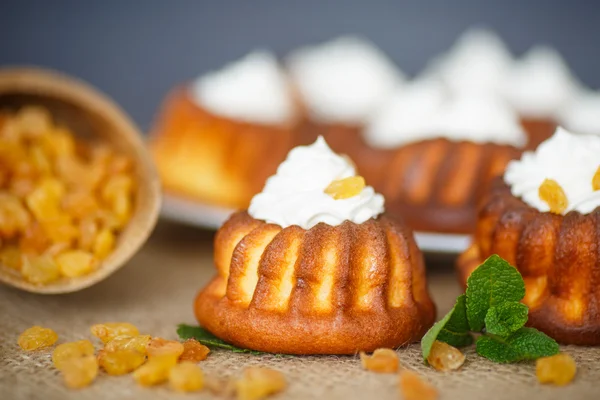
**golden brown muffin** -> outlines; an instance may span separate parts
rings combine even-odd
[[[235,120],[216,115],[206,110],[194,102],[189,96],[185,86],[174,90],[167,98],[151,135],[150,147],[166,190],[201,201],[234,208],[246,208],[253,195],[260,191],[267,177],[274,173],[277,167],[290,149],[294,147],[295,123],[290,121],[289,126],[264,125]]]
[[[530,118],[522,117],[521,120],[521,124],[525,130],[529,137],[529,139],[526,150],[533,150],[537,148],[539,144],[540,144],[551,136],[555,131],[558,125],[556,122],[551,119]]]
[[[464,285],[470,273],[490,255],[497,254],[516,267],[523,276],[526,287],[526,294],[523,301],[530,309],[528,324],[548,334],[560,342],[568,344],[600,345],[600,246],[600,207],[586,216],[573,210],[564,216],[536,210],[511,194],[510,189],[502,180],[498,179],[479,212],[476,235],[472,246],[459,258],[457,266],[461,281]]]
[[[220,228],[215,239],[215,261],[218,274],[198,295],[195,302],[195,313],[200,324],[222,339],[241,347],[267,352],[293,354],[353,354],[359,351],[370,351],[382,347],[394,348],[420,339],[434,321],[435,308],[427,290],[423,258],[409,229],[385,215],[357,224],[347,221],[336,227],[321,223],[308,230],[295,225],[285,228],[254,219],[245,212],[237,212]]]

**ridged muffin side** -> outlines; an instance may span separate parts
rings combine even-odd
[[[295,225],[285,228],[253,219],[244,211],[233,215],[218,232],[215,241],[215,262],[218,274],[199,294],[195,303],[195,311],[200,324],[221,338],[238,346],[268,352],[294,354],[352,354],[360,350],[370,351],[380,347],[395,347],[418,340],[434,322],[435,308],[427,290],[423,258],[414,241],[410,230],[385,215],[357,224],[347,221],[336,227],[321,223],[307,231]]]
[[[463,284],[474,269],[490,255],[498,254],[518,269],[524,278],[526,289],[524,301],[530,308],[529,325],[543,331],[564,344],[600,345],[600,208],[586,215],[576,212],[570,212],[564,216],[548,213],[539,212],[511,194],[510,188],[499,178],[480,210],[474,243],[458,260],[458,271]]]

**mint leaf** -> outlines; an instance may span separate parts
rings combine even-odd
[[[508,302],[501,305],[490,307],[485,318],[485,328],[487,333],[504,337],[507,336],[523,327],[528,319],[528,312],[529,310],[527,306],[518,302]]]
[[[466,315],[466,298],[464,294],[458,297],[455,305],[446,316],[432,326],[422,339],[421,344],[423,357],[426,361],[434,342],[438,340],[445,342],[455,347],[462,347],[473,343],[473,338],[469,332],[469,326]]]
[[[467,298],[466,305],[466,312],[469,324],[472,331],[479,332],[483,329],[485,322],[485,318],[489,308],[495,306],[499,306],[507,302],[519,301],[525,296],[525,287],[524,282],[519,272],[507,262],[497,255],[492,255],[471,274],[467,281],[467,285],[466,294]]]
[[[238,353],[264,354],[263,352],[240,348],[225,342],[212,334],[207,330],[199,326],[192,326],[184,324],[180,324],[177,329],[177,333],[180,339],[195,339],[202,344],[212,349],[216,348],[225,349]]]
[[[478,354],[492,361],[500,363],[508,363],[526,360],[534,360],[538,358],[554,355],[559,352],[559,346],[554,340],[543,333],[531,328],[523,327],[508,337],[503,338],[493,335],[483,335],[478,338],[476,342],[476,350]]]

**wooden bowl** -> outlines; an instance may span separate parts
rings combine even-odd
[[[102,280],[123,266],[145,242],[156,224],[161,201],[161,191],[158,177],[139,130],[123,110],[105,95],[89,85],[79,80],[54,71],[32,67],[17,67],[13,68],[0,68],[0,109],[15,109],[25,105],[41,105],[52,113],[55,121],[72,129],[73,133],[81,138],[99,137],[123,154],[133,159],[137,188],[134,211],[131,219],[125,228],[118,236],[114,251],[90,274],[76,278],[63,278],[55,282],[44,285],[36,285],[24,280],[19,272],[0,264],[0,281],[12,286],[34,293],[51,294],[74,292],[90,286]]]

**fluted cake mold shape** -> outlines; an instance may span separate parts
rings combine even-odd
[[[600,207],[588,214],[571,211],[564,216],[536,210],[511,194],[509,187],[499,177],[483,204],[479,213],[476,233],[472,246],[461,255],[456,264],[461,282],[464,286],[470,273],[490,255],[497,254],[517,268],[524,278],[527,293],[523,301],[530,309],[528,325],[537,328],[564,344],[600,345]]]
[[[435,320],[435,308],[427,289],[423,257],[416,245],[410,230],[385,214],[360,224],[346,221],[336,227],[321,223],[307,230],[295,225],[284,228],[255,219],[243,211],[235,214],[221,227],[215,238],[215,262],[218,274],[198,295],[195,302],[195,313],[200,324],[219,337],[237,346],[265,352],[292,354],[353,354],[359,351],[371,351],[381,347],[394,348],[420,339]]]

